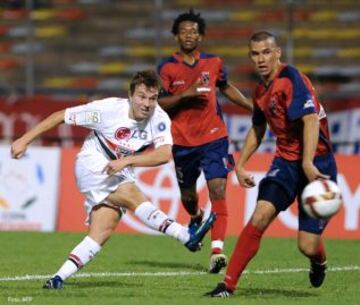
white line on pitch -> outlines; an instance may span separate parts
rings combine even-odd
[[[182,276],[190,276],[205,275],[209,273],[205,272],[188,272],[185,271],[181,272],[101,272],[79,273],[74,275],[73,278],[105,277],[130,277],[134,276],[147,277],[159,277]],[[279,269],[261,270],[245,271],[244,274],[268,274],[289,273],[308,272],[309,269],[305,268],[297,268],[293,269]],[[46,279],[50,278],[53,275],[23,275],[19,276],[14,276],[4,277],[0,278],[0,282],[15,281],[26,281]],[[326,270],[333,272],[356,271],[360,271],[360,266],[345,266],[341,267],[331,267]]]

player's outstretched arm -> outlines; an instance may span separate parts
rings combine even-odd
[[[252,100],[246,97],[233,85],[229,82],[228,81],[228,86],[225,88],[221,90],[222,94],[227,97],[230,101],[248,110],[252,111],[253,109],[253,105]]]
[[[319,119],[317,113],[311,113],[313,114],[308,114],[302,117],[303,125],[304,123],[303,130],[303,156],[302,165],[304,172],[306,176],[310,182],[319,179],[329,179],[330,177],[319,172],[319,170],[314,166],[313,161],[318,143],[319,139]]]
[[[39,136],[47,131],[64,122],[64,118],[65,110],[61,110],[52,114],[46,118],[38,124],[32,129],[27,132],[21,137],[12,143],[11,148],[11,152],[12,158],[18,159],[22,157],[26,150],[28,145],[32,142]]]
[[[252,156],[259,146],[265,133],[266,129],[266,123],[259,125],[253,125],[249,131],[246,137],[244,145],[240,153],[240,157],[236,163],[235,171],[240,185],[247,188],[255,186],[255,182],[252,176],[248,174],[244,167],[249,158]]]
[[[112,175],[119,171],[128,166],[139,167],[153,167],[161,165],[169,162],[172,156],[172,146],[167,144],[161,146],[150,152],[138,155],[128,156],[117,160],[111,161],[107,165],[104,170],[107,174]]]

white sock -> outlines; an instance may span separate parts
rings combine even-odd
[[[56,275],[60,276],[64,280],[69,277],[75,273],[81,268],[94,258],[97,253],[101,250],[101,246],[98,243],[88,236],[87,236],[70,252],[68,259],[57,272]]]
[[[190,235],[187,228],[183,226],[176,222],[172,222],[168,227],[166,230],[165,234],[166,234],[173,237],[178,240],[183,244],[184,244],[189,241]]]
[[[134,211],[136,216],[144,223],[150,227],[161,232],[165,234],[173,237],[178,240],[184,244],[189,240],[190,236],[187,229],[183,226],[177,223],[171,219],[163,212],[157,208],[150,202],[147,201],[140,204]]]

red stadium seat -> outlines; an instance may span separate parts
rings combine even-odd
[[[16,59],[0,59],[0,70],[5,70],[17,68],[20,64]]]
[[[4,10],[2,16],[2,18],[9,20],[19,20],[26,19],[28,15],[28,11],[25,9],[10,9],[8,10]]]

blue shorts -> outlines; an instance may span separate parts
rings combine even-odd
[[[301,161],[288,161],[277,156],[273,161],[271,166],[265,177],[260,181],[258,200],[265,200],[271,202],[275,207],[278,212],[286,210],[295,200],[297,198],[298,199],[299,221],[299,230],[317,234],[321,234],[327,224],[328,220],[320,220],[309,217],[303,210],[300,203],[301,194],[303,190],[308,183],[308,181],[303,171]],[[331,180],[336,182],[337,170],[335,160],[332,153],[328,153],[328,154],[320,156],[314,158],[314,164],[322,174],[329,175]]]
[[[232,155],[228,153],[229,143],[227,138],[223,138],[195,147],[188,147],[176,145],[173,145],[173,154],[175,165],[177,178],[180,188],[188,188],[194,186],[202,170],[207,181],[216,178],[226,178],[228,173],[234,168],[234,160]]]

